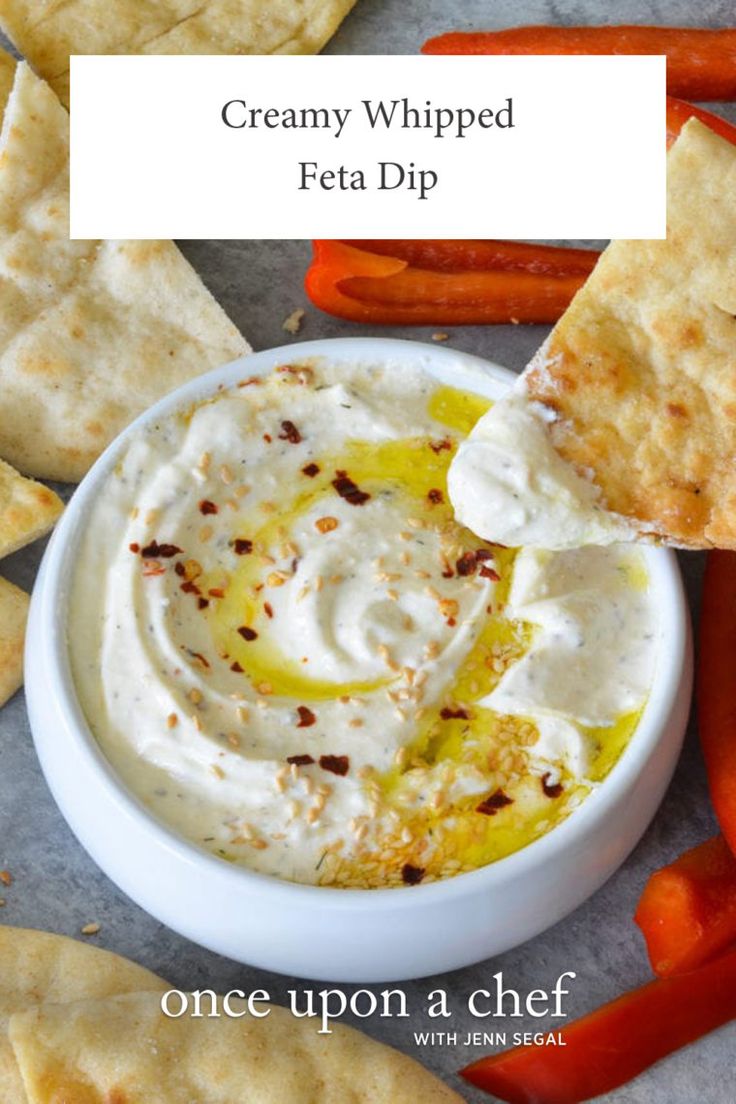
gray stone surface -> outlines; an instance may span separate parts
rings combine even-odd
[[[499,958],[451,974],[405,985],[413,1015],[410,1020],[364,1021],[360,1025],[376,1037],[405,1049],[454,1084],[472,1102],[488,1099],[453,1082],[454,1071],[488,1049],[442,1046],[417,1049],[412,1033],[429,1025],[421,1013],[425,993],[440,985],[449,991],[455,1015],[448,1025],[461,1034],[485,1026],[462,1011],[469,993],[502,969],[506,982],[524,993],[534,988],[550,988],[561,971],[574,970],[578,974],[567,1008],[572,1015],[580,1015],[649,977],[642,941],[630,917],[648,873],[714,831],[695,729],[691,724],[682,758],[668,795],[647,834],[620,871],[584,906],[542,936]],[[128,900],[95,866],[71,834],[49,794],[35,757],[21,692],[0,714],[0,868],[10,869],[14,879],[0,916],[3,923],[32,926],[76,936],[89,920],[102,924],[96,943],[129,956],[166,976],[177,987],[266,988],[279,1000],[294,980],[256,971],[211,954],[166,929]],[[453,28],[501,27],[526,22],[627,22],[725,26],[734,19],[733,0],[667,0],[595,2],[591,0],[361,0],[328,49],[338,53],[414,52],[426,37]],[[280,325],[294,307],[308,308],[300,338],[311,338],[387,332],[334,321],[308,306],[301,285],[309,250],[307,242],[182,242],[183,250],[257,350],[291,341]],[[621,1104],[728,1104],[735,1099],[732,1081],[734,1029],[728,1026],[671,1058],[605,1099]],[[520,369],[545,335],[543,327],[458,328],[451,333],[450,344]],[[3,562],[3,574],[30,588],[42,549],[37,545]],[[702,557],[690,554],[681,558],[695,617],[697,613]],[[427,340],[431,331],[399,329],[393,335]],[[736,119],[733,107],[717,108]],[[521,1022],[524,1031],[535,1027],[535,1021]]]

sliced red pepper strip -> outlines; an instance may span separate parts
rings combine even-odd
[[[736,860],[724,838],[720,835],[686,852],[675,861],[651,875],[637,907],[635,918],[644,935],[652,968],[657,975],[666,976],[696,968],[736,942]]]
[[[667,58],[667,90],[673,96],[698,100],[736,100],[736,28],[713,29],[622,25],[575,27],[543,26],[534,25],[489,32],[453,32],[429,39],[422,48],[424,54],[500,55],[630,55],[665,54]]]
[[[502,271],[518,271],[544,275],[566,276],[573,275],[589,275],[599,256],[590,250],[541,245],[518,241],[479,239],[405,239],[401,240],[348,240],[344,243],[370,253],[401,259],[413,267],[451,273],[491,270]]]
[[[659,979],[626,994],[561,1030],[564,1045],[534,1045],[519,1047],[478,1061],[461,1071],[463,1078],[510,1104],[577,1104],[610,1091],[627,1082],[669,1054],[736,1017],[736,950],[695,971]]]
[[[705,760],[712,803],[722,831],[732,851],[736,854],[736,553],[722,550],[708,552],[703,587],[699,641],[699,653],[697,687],[700,742]]]
[[[314,255],[304,283],[310,300],[322,310],[347,320],[385,325],[448,325],[511,322],[551,323],[559,318],[598,260],[598,254],[592,251],[490,241],[390,241],[351,242],[318,240],[313,243]]]
[[[681,100],[667,96],[667,143],[668,149],[678,136],[682,128],[691,117],[695,117],[716,133],[736,144],[736,126],[720,116]]]

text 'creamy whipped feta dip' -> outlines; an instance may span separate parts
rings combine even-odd
[[[617,546],[560,552],[517,551],[485,543],[455,521],[448,496],[447,471],[460,442],[490,405],[486,399],[440,385],[425,372],[400,365],[333,364],[320,359],[252,379],[135,434],[98,496],[79,550],[70,604],[69,641],[73,671],[83,709],[106,755],[129,786],[163,822],[226,860],[301,883],[367,887],[415,884],[475,868],[510,853],[546,832],[577,806],[612,766],[635,728],[652,680],[660,638],[644,560],[638,551]]]

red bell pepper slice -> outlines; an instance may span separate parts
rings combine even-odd
[[[711,959],[736,942],[736,860],[723,836],[717,836],[686,852],[671,864],[651,874],[637,907],[635,918],[644,935],[652,968],[659,976],[685,972]]]
[[[736,854],[736,552],[716,550],[708,553],[704,578],[700,627],[697,690],[700,739],[706,766],[712,803],[722,831],[732,851]]]
[[[736,1017],[736,950],[694,971],[656,980],[626,994],[561,1030],[564,1045],[528,1045],[485,1058],[460,1071],[467,1081],[511,1104],[577,1104],[617,1088],[672,1052]]]
[[[720,116],[681,100],[667,96],[667,143],[668,149],[676,139],[685,123],[692,117],[696,117],[713,131],[736,145],[736,126],[724,119]]]
[[[424,54],[504,55],[630,55],[665,54],[667,58],[667,90],[674,96],[698,100],[736,100],[736,28],[716,29],[615,25],[581,27],[527,26],[488,32],[453,32],[429,39],[422,48]]]
[[[306,275],[305,288],[312,303],[326,312],[348,320],[383,325],[448,325],[520,322],[553,323],[560,317],[595,265],[599,254],[590,250],[570,249],[513,242],[474,240],[333,241],[319,240],[313,242],[313,261]]]

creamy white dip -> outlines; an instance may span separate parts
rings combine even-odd
[[[303,882],[366,886],[411,884],[473,868],[524,845],[572,811],[611,766],[633,730],[650,685],[660,639],[641,554],[622,547],[541,553],[490,547],[452,519],[445,474],[459,442],[488,404],[441,386],[425,373],[392,366],[319,363],[290,366],[217,395],[134,436],[95,502],[79,551],[70,604],[69,641],[73,671],[83,710],[104,751],[131,790],[163,821],[214,854],[265,873]]]

